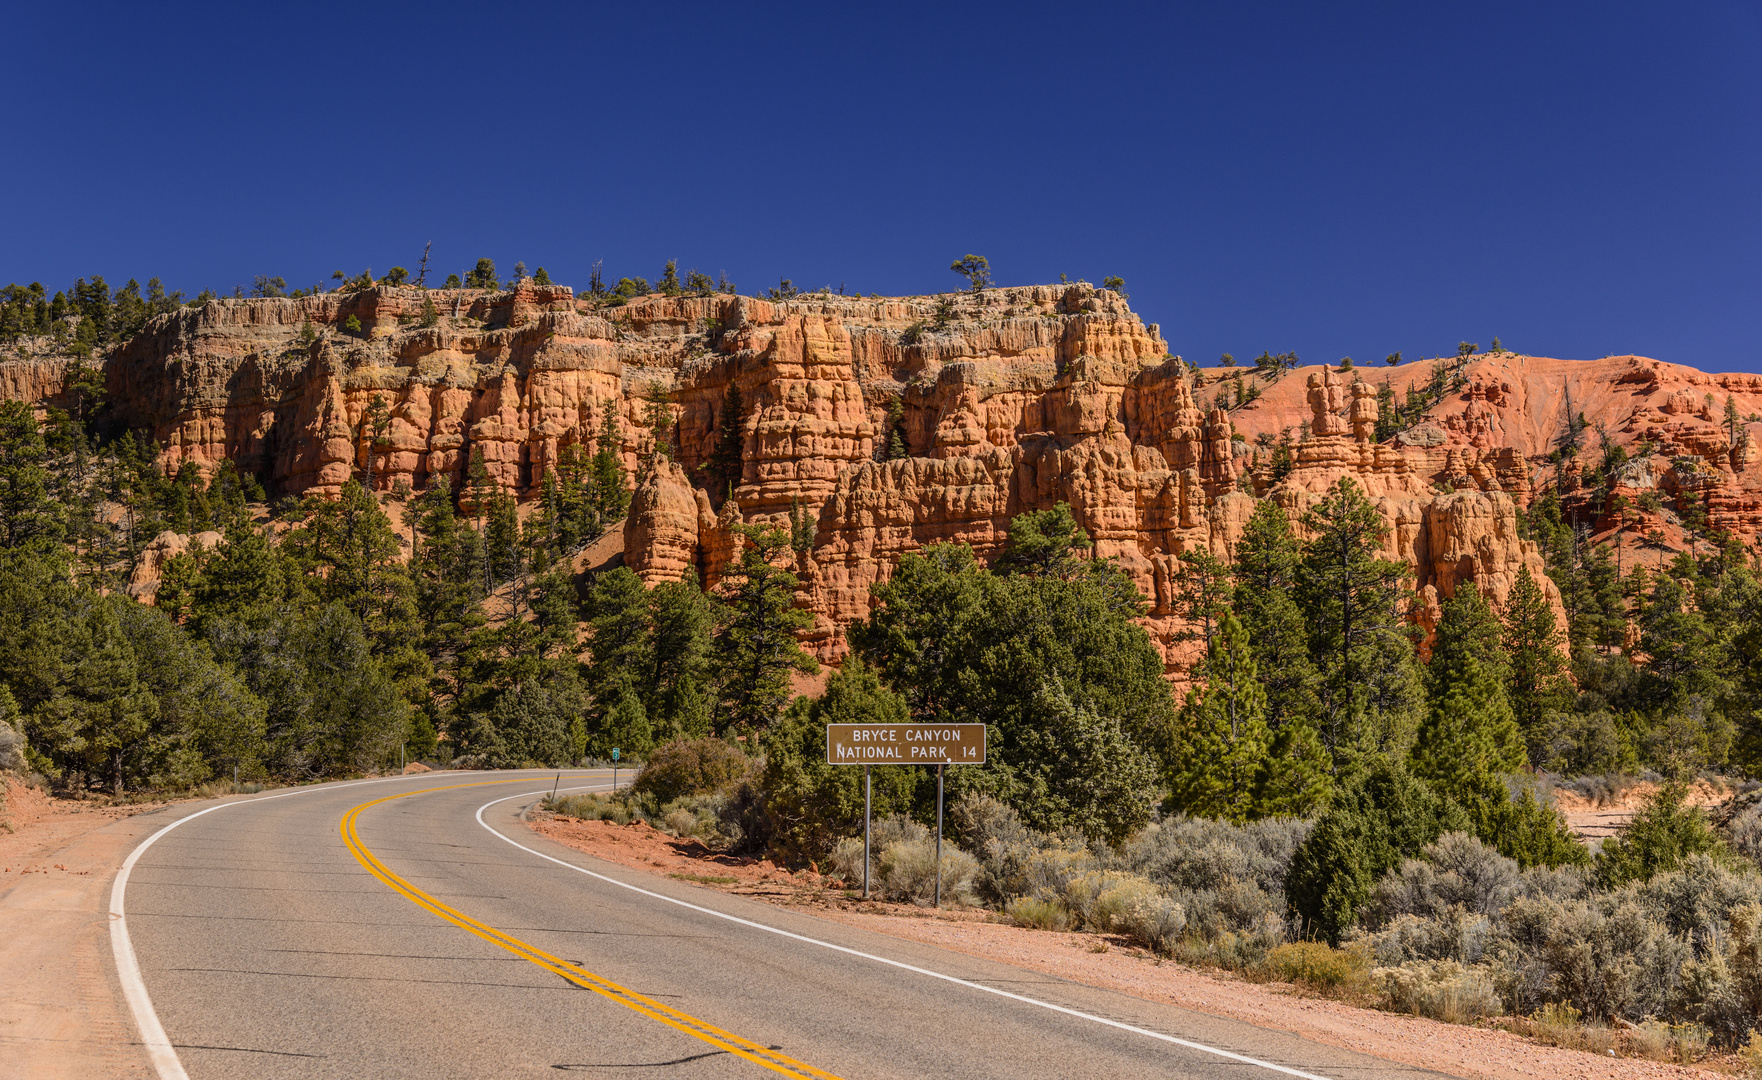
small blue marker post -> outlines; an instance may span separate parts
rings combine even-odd
[[[620,756],[620,748],[613,748],[611,752],[612,759],[614,762],[614,774],[613,793],[617,790],[618,763]]]

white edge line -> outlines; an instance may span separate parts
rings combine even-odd
[[[143,980],[127,926],[124,902],[130,873],[142,855],[157,841],[175,828],[214,811],[297,795],[363,785],[415,779],[424,773],[404,776],[302,787],[266,796],[215,805],[176,820],[154,832],[131,852],[119,870],[112,887],[108,914],[113,955],[120,983],[141,1037],[141,1042],[160,1080],[189,1080],[175,1049],[169,1041],[158,1018]],[[457,771],[454,776],[476,775],[487,770]]]
[[[499,803],[548,793],[541,790],[494,800],[479,808],[476,815],[477,822],[493,835],[526,852],[591,877],[645,896],[748,927],[997,996],[1220,1057],[1306,1080],[1332,1080],[1325,1077],[1062,1006],[792,932],[694,904],[645,889],[587,869],[520,844],[489,825],[483,818],[484,811]]]

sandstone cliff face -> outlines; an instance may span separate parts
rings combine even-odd
[[[657,392],[670,398],[669,450],[637,481],[624,536],[626,562],[652,584],[692,569],[713,586],[737,551],[737,522],[785,522],[797,506],[818,519],[813,548],[799,559],[800,603],[816,616],[807,643],[826,660],[843,653],[842,628],[868,612],[871,592],[905,553],[937,541],[969,542],[986,558],[1000,551],[1011,516],[1065,500],[1096,541],[1096,555],[1117,560],[1151,601],[1146,623],[1173,667],[1182,663],[1173,593],[1180,553],[1201,548],[1227,558],[1258,498],[1272,498],[1297,518],[1343,476],[1361,485],[1390,525],[1385,554],[1412,565],[1420,619],[1470,579],[1502,603],[1521,566],[1553,593],[1534,547],[1517,537],[1517,508],[1530,497],[1551,421],[1531,416],[1562,396],[1554,379],[1579,379],[1586,410],[1627,402],[1620,429],[1707,457],[1718,483],[1683,468],[1654,484],[1714,484],[1716,512],[1762,525],[1762,500],[1745,488],[1755,455],[1719,442],[1719,412],[1656,362],[1620,358],[1588,365],[1497,355],[1470,363],[1467,384],[1430,411],[1428,422],[1378,444],[1376,387],[1351,373],[1302,368],[1270,384],[1258,402],[1225,411],[1212,372],[1195,377],[1118,295],[1077,283],[920,298],[651,296],[614,306],[528,282],[500,294],[387,287],[292,300],[223,300],[160,317],[107,360],[108,387],[125,420],[161,442],[166,469],[233,458],[281,493],[328,492],[371,471],[375,488],[461,483],[472,453],[480,451],[494,481],[522,496],[532,495],[565,446],[591,443],[609,414],[632,477],[652,444],[643,420]],[[726,426],[731,387],[745,403],[739,478],[719,492],[705,470]],[[40,401],[54,392],[54,374],[0,363],[0,393]],[[1257,436],[1308,425],[1287,473],[1275,481]],[[389,407],[389,422],[376,440],[366,418],[376,397]],[[1762,380],[1737,386],[1742,409],[1762,406]],[[1418,364],[1394,371],[1398,392],[1425,374]],[[886,461],[888,445],[903,445],[907,456]]]

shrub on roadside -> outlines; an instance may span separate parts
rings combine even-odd
[[[933,838],[892,842],[881,852],[876,879],[883,897],[922,905],[931,903],[935,895],[938,866],[936,847]],[[943,902],[973,903],[972,883],[978,869],[977,860],[945,840],[941,852],[940,865]]]
[[[871,835],[871,893],[883,899],[921,904],[931,903],[935,894],[938,864],[935,840],[929,829],[903,815],[893,815],[873,823]],[[973,881],[979,871],[979,862],[945,837],[940,856],[943,902],[973,903]],[[847,837],[837,842],[829,858],[830,866],[851,886],[861,883],[863,870],[863,843],[861,837]]]
[[[1521,875],[1517,864],[1466,832],[1448,832],[1422,850],[1422,858],[1404,860],[1399,867],[1390,871],[1377,885],[1363,912],[1367,925],[1376,926],[1397,915],[1410,914],[1431,918],[1457,906],[1484,916],[1495,915],[1519,893]]]
[[[1755,1080],[1762,1080],[1762,1028],[1751,1031],[1743,1045],[1738,1049],[1738,1054],[1745,1067],[1747,1075]]]
[[[1186,915],[1181,905],[1161,895],[1145,895],[1119,917],[1116,924],[1118,929],[1141,942],[1159,955],[1169,956],[1186,927]]]
[[[1320,942],[1303,941],[1282,944],[1270,949],[1261,964],[1259,974],[1270,980],[1307,986],[1315,989],[1335,991],[1350,988],[1364,983],[1370,969],[1364,949],[1337,949]]]
[[[1176,815],[1141,831],[1120,848],[1119,859],[1122,866],[1160,885],[1194,891],[1215,890],[1227,879],[1250,881],[1269,894],[1278,895],[1284,891],[1285,877],[1294,854],[1309,835],[1315,823],[1293,818],[1267,818],[1241,825]]]
[[[658,804],[664,805],[686,796],[713,794],[742,777],[750,768],[750,760],[744,752],[721,739],[707,738],[669,741],[653,750],[633,786],[637,792],[652,795]]]
[[[1155,885],[1135,875],[1119,871],[1090,870],[1067,879],[1060,890],[1060,898],[1080,928],[1096,932],[1113,932],[1126,913],[1142,901],[1161,894]]]
[[[1447,831],[1467,831],[1468,819],[1456,804],[1435,794],[1430,787],[1393,766],[1385,765],[1373,769],[1344,790],[1297,850],[1285,881],[1286,895],[1305,932],[1337,945],[1354,924],[1359,910],[1385,872],[1417,854]]]
[[[1487,969],[1450,960],[1414,960],[1395,967],[1380,967],[1370,973],[1388,1010],[1459,1024],[1469,1024],[1483,1017],[1501,1015],[1502,1009],[1493,979]]]
[[[1023,896],[1011,901],[1004,907],[1004,913],[1021,926],[1032,929],[1061,931],[1069,928],[1069,915],[1057,901]]]
[[[634,815],[627,801],[619,799],[611,793],[590,792],[545,799],[543,808],[560,815],[589,821],[608,820],[621,825],[630,823]]]

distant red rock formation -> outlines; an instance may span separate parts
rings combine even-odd
[[[1575,415],[1584,414],[1583,453],[1600,453],[1603,437],[1648,462],[1624,472],[1621,491],[1702,492],[1716,524],[1752,537],[1762,526],[1762,479],[1751,416],[1762,409],[1762,376],[1714,375],[1632,356],[1580,362],[1495,353],[1446,362],[1445,391],[1409,429],[1378,442],[1380,382],[1399,403],[1437,377],[1427,361],[1382,370],[1301,368],[1268,381],[1251,372],[1191,371],[1116,293],[1077,283],[909,298],[648,296],[615,306],[526,281],[505,293],[387,287],[298,299],[220,300],[159,317],[105,361],[111,398],[123,420],[159,440],[167,470],[231,458],[282,493],[331,492],[372,465],[374,487],[460,485],[475,450],[498,485],[529,498],[568,445],[590,447],[609,413],[635,490],[625,529],[625,561],[651,583],[695,568],[712,585],[737,553],[736,522],[786,522],[796,510],[818,518],[812,548],[798,559],[799,602],[816,616],[807,643],[826,660],[843,653],[843,628],[869,611],[871,590],[906,553],[940,540],[970,543],[986,558],[1000,551],[1013,515],[1066,501],[1095,541],[1095,553],[1125,568],[1151,602],[1146,624],[1175,668],[1183,663],[1174,599],[1180,552],[1201,548],[1227,558],[1258,498],[1271,498],[1296,518],[1344,476],[1360,484],[1390,525],[1385,553],[1413,567],[1418,622],[1468,580],[1501,604],[1522,566],[1559,602],[1534,545],[1518,537],[1518,512],[1550,478],[1546,461]],[[0,395],[44,403],[59,393],[65,358],[0,361]],[[731,386],[747,406],[731,499],[709,476]],[[638,478],[651,444],[643,423],[653,389],[671,396],[670,451]],[[365,419],[375,397],[385,400],[390,420],[377,443]],[[1724,419],[1727,394],[1744,419],[1735,445]],[[1280,437],[1288,442],[1289,472],[1275,477],[1271,460]],[[1236,377],[1261,394],[1236,406]]]

